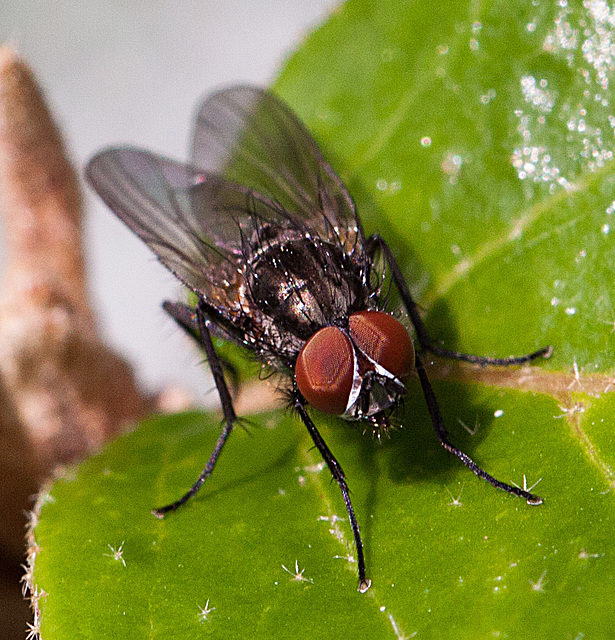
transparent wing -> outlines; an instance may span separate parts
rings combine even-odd
[[[363,253],[363,235],[353,202],[345,186],[325,159],[310,134],[291,110],[271,93],[254,87],[237,86],[216,93],[204,101],[198,111],[195,126],[191,161],[194,166],[209,173],[220,175],[234,182],[246,185],[282,205],[290,215],[296,216],[309,231],[327,240],[340,244],[346,253],[356,259]]]
[[[237,292],[244,280],[244,259],[243,244],[259,225],[270,223],[278,225],[288,223],[279,207],[249,189],[231,183],[220,177],[197,171],[191,167],[139,149],[122,147],[106,149],[92,158],[86,169],[86,176],[102,198],[118,217],[152,249],[162,263],[186,285],[216,306],[232,309],[240,304]]]

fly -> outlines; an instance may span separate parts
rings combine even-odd
[[[417,373],[438,441],[483,480],[532,504],[541,504],[541,497],[493,478],[451,443],[423,364],[423,353],[485,365],[515,366],[550,354],[550,346],[519,357],[492,358],[453,352],[433,344],[400,269],[386,241],[378,235],[365,236],[351,196],[302,123],[285,104],[268,91],[240,85],[214,94],[201,104],[197,116],[189,165],[131,147],[112,147],[97,154],[87,165],[87,177],[107,205],[151,248],[161,262],[198,297],[195,308],[165,301],[164,309],[202,345],[211,368],[224,415],[224,425],[206,465],[192,487],[177,501],[152,511],[159,518],[185,504],[210,476],[237,419],[221,361],[213,346],[212,335],[243,346],[274,371],[287,375],[290,405],[300,417],[341,490],[352,529],[357,555],[359,591],[366,592],[371,583],[366,574],[363,545],[344,472],[313,422],[308,407],[352,421],[362,421],[379,435],[389,427],[391,415],[406,392],[407,377]],[[387,268],[415,334],[417,349],[405,325],[388,311],[384,283]]]

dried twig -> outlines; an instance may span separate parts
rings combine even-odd
[[[0,46],[0,201],[8,262],[0,288],[0,474],[4,480],[0,485],[0,545],[22,555],[24,512],[28,497],[56,464],[69,462],[87,454],[148,412],[152,403],[139,392],[129,366],[101,342],[87,292],[82,242],[82,201],[75,172],[67,159],[64,146],[31,71],[11,48]]]

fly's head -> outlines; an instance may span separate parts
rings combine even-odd
[[[349,420],[365,420],[372,424],[375,432],[388,427],[387,410],[391,409],[406,392],[404,382],[414,368],[414,346],[406,328],[392,316],[380,311],[360,311],[349,316],[347,329],[329,325],[317,331],[305,344],[298,357],[295,368],[295,377],[298,389],[309,403],[317,409],[325,413],[338,415]]]

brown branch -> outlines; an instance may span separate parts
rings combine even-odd
[[[0,486],[0,545],[21,557],[23,546],[23,509],[41,481],[55,466],[84,456],[150,411],[151,401],[139,392],[129,366],[101,342],[87,291],[82,241],[82,200],[75,171],[67,159],[64,145],[31,71],[9,47],[0,47],[0,201],[8,262],[0,288],[0,473],[4,479]]]

